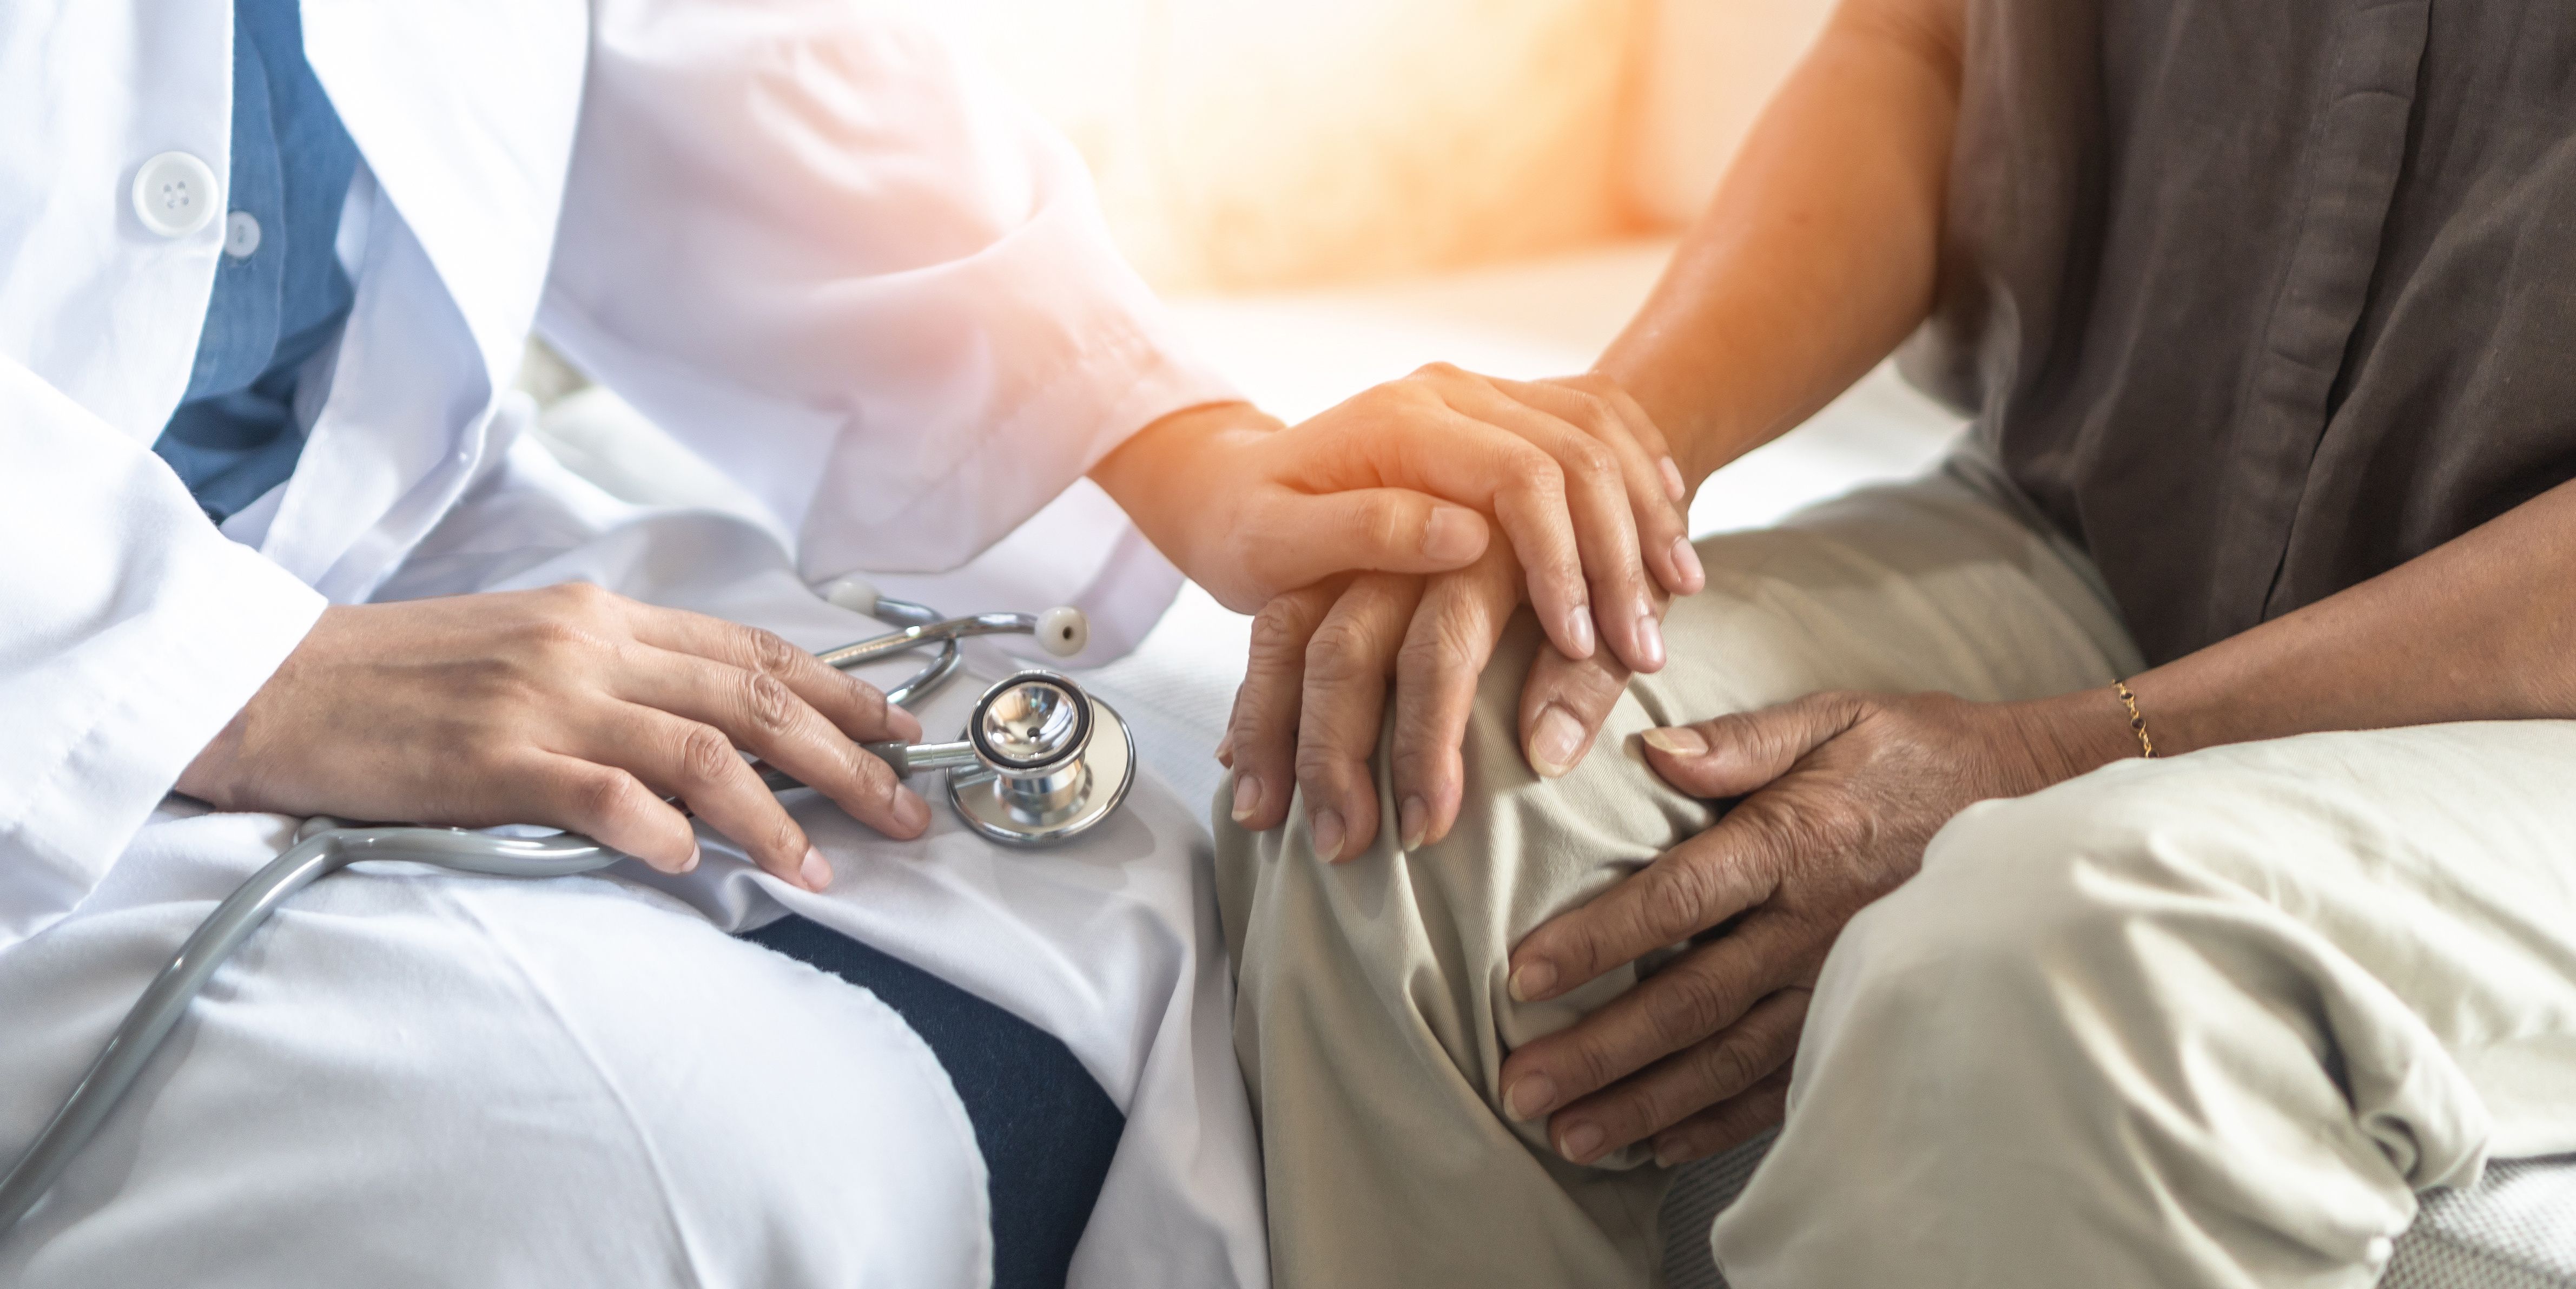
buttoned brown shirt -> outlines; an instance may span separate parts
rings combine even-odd
[[[1977,432],[2044,515],[2091,552],[2150,662],[2167,661],[2390,569],[2576,475],[2576,3],[2569,0],[1971,0],[1961,118],[1951,172],[1936,314],[1902,356],[1919,384],[1976,411]]]

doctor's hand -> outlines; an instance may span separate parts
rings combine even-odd
[[[1643,736],[1651,766],[1670,783],[1698,798],[1742,798],[1716,823],[1588,903],[1539,926],[1513,952],[1508,989],[1520,1001],[1549,1000],[1658,949],[1689,941],[1685,952],[1575,1025],[1514,1050],[1500,1070],[1505,1105],[1518,1120],[1549,1116],[1549,1136],[1562,1156],[1580,1164],[1649,1138],[1660,1163],[1694,1160],[1741,1142],[1782,1118],[1788,1079],[1810,992],[1829,949],[1850,917],[1915,874],[1931,836],[1969,803],[2030,793],[2137,751],[2124,713],[2103,689],[2026,703],[1974,703],[1941,693],[1896,697],[1833,693]]]
[[[766,631],[637,602],[576,582],[546,589],[330,608],[282,666],[181,776],[178,789],[223,809],[479,827],[523,822],[578,831],[666,872],[690,871],[700,851],[683,805],[784,881],[819,891],[831,868],[737,750],[746,749],[829,797],[859,819],[898,839],[923,833],[929,807],[859,742],[920,736],[919,722],[880,693]]]
[[[1235,773],[1231,818],[1254,832],[1277,827],[1287,819],[1293,791],[1302,791],[1316,851],[1336,863],[1365,853],[1382,825],[1372,772],[1392,680],[1395,715],[1389,757],[1399,841],[1407,850],[1448,835],[1461,806],[1464,778],[1461,751],[1482,674],[1521,599],[1523,579],[1509,549],[1496,545],[1468,569],[1427,578],[1368,573],[1283,595],[1267,604],[1254,619],[1251,655],[1217,756]],[[1582,759],[1631,677],[1627,668],[1604,652],[1579,660],[1541,646],[1523,682],[1516,726],[1524,756],[1542,777],[1559,777]]]
[[[1286,428],[1240,404],[1192,409],[1150,425],[1092,471],[1160,549],[1229,608],[1252,613],[1283,593],[1347,572],[1433,573],[1466,568],[1492,547],[1487,517],[1501,526],[1544,631],[1568,658],[1592,657],[1598,639],[1626,666],[1651,671],[1664,662],[1654,593],[1698,590],[1700,571],[1685,539],[1684,484],[1661,434],[1633,399],[1600,374],[1531,383],[1495,379],[1438,363],[1369,390],[1299,425]]]

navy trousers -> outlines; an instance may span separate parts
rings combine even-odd
[[[924,1039],[946,1070],[969,1116],[988,1172],[996,1289],[1061,1289],[1124,1128],[1124,1117],[1064,1043],[1014,1015],[904,962],[793,914],[743,937],[872,991]]]

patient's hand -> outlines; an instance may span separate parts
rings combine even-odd
[[[541,590],[331,608],[266,684],[183,773],[178,789],[225,809],[467,826],[528,823],[577,830],[667,872],[687,872],[699,859],[692,825],[664,796],[675,798],[784,880],[819,891],[831,870],[735,749],[748,749],[887,834],[908,839],[925,830],[929,807],[858,741],[920,737],[920,724],[870,685],[842,674],[768,632],[636,602],[578,582]]]
[[[1509,990],[1520,1001],[1549,1000],[1659,948],[1695,940],[1683,954],[1575,1025],[1514,1050],[1500,1071],[1505,1105],[1521,1120],[1552,1114],[1549,1137],[1565,1157],[1582,1164],[1644,1139],[1667,1165],[1716,1153],[1779,1121],[1809,993],[1829,949],[1850,917],[1915,874],[1932,834],[1973,801],[2022,795],[2136,752],[2124,713],[2105,690],[2028,703],[1974,703],[1938,693],[1900,697],[1832,693],[1645,736],[1650,762],[1668,782],[1698,798],[1743,798],[1715,824],[1585,905],[1538,927],[1514,950]]]
[[[1522,579],[1509,549],[1498,545],[1467,570],[1425,578],[1370,573],[1274,599],[1256,618],[1248,667],[1218,755],[1235,773],[1234,821],[1257,832],[1285,822],[1293,789],[1303,790],[1316,852],[1337,862],[1365,852],[1382,826],[1371,772],[1392,677],[1396,713],[1390,757],[1399,839],[1408,849],[1446,836],[1460,811],[1465,773],[1460,753],[1481,675],[1521,597]],[[1542,647],[1525,678],[1517,721],[1521,747],[1539,775],[1556,778],[1582,759],[1630,678],[1628,669],[1606,653],[1576,660]],[[1705,579],[1694,555],[1688,557],[1686,591],[1696,591]]]
[[[1224,604],[1248,613],[1291,589],[1357,570],[1418,574],[1460,569],[1489,550],[1485,515],[1498,522],[1525,570],[1526,591],[1549,638],[1570,657],[1591,656],[1597,639],[1631,668],[1653,671],[1663,663],[1654,605],[1655,585],[1682,592],[1696,571],[1688,553],[1680,474],[1661,435],[1637,404],[1606,377],[1591,375],[1535,383],[1492,379],[1436,363],[1405,378],[1373,388],[1299,425],[1285,428],[1239,404],[1193,409],[1150,425],[1092,471],[1157,546]]]

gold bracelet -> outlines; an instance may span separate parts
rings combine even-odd
[[[2130,725],[2138,740],[2143,758],[2154,759],[2157,754],[2135,696],[2125,681],[2115,681],[2113,687],[2117,695],[2126,707]]]

